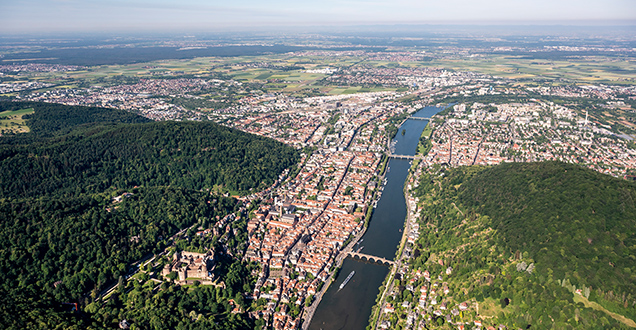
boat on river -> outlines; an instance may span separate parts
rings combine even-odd
[[[347,277],[341,284],[339,287],[339,290],[343,289],[344,287],[354,275],[355,273],[355,271],[352,271]]]

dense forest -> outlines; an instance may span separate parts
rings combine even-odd
[[[0,240],[2,244],[0,259],[1,297],[22,297],[26,294],[32,297],[46,298],[49,303],[28,307],[35,310],[51,308],[62,302],[83,302],[90,297],[94,298],[105,285],[129,273],[131,263],[149,253],[158,253],[166,246],[168,237],[180,229],[226,213],[226,206],[216,207],[216,203],[211,204],[210,195],[179,188],[140,188],[129,191],[134,195],[114,205],[109,194],[98,194],[80,197],[54,198],[43,197],[35,199],[7,200],[0,202]],[[12,318],[13,304],[2,304],[3,320],[16,322],[15,326],[24,327],[28,317]]]
[[[576,287],[589,286],[615,292],[618,296],[624,293],[636,298],[636,283],[631,269],[636,263],[636,188],[633,183],[607,176],[579,166],[553,163],[503,165],[485,170],[461,187],[458,199],[466,206],[476,208],[477,212],[492,218],[492,227],[501,234],[510,250],[522,250],[533,256],[537,265],[544,265],[553,269],[555,278],[568,278]],[[636,318],[636,310],[631,309],[631,318]]]
[[[267,46],[255,45],[235,46],[234,45],[189,49],[185,50],[178,47],[120,47],[94,48],[80,47],[43,49],[36,52],[6,54],[6,59],[16,60],[37,58],[39,63],[88,66],[141,63],[159,60],[180,59],[189,59],[201,57],[219,56],[223,57],[242,56],[252,56],[272,53],[276,54],[302,50],[308,50],[315,49],[315,47],[305,47],[278,45]],[[30,54],[30,57],[25,54]]]
[[[450,264],[454,269],[449,285],[452,292],[451,303],[471,301],[478,305],[479,314],[487,319],[489,324],[503,324],[509,327],[534,328],[619,328],[628,326],[620,321],[620,316],[636,321],[636,277],[634,273],[636,256],[636,185],[576,165],[557,162],[511,163],[488,167],[437,168],[422,176],[414,194],[420,198],[423,211],[421,222],[424,231],[417,243],[410,263],[412,268],[440,272]],[[608,312],[619,314],[614,319]],[[447,262],[445,266],[438,265],[440,261]],[[478,317],[467,313],[466,317]]]
[[[73,128],[76,128],[81,125],[98,124],[137,123],[147,123],[153,121],[151,120],[129,112],[121,110],[97,107],[72,106],[39,102],[31,102],[27,101],[23,102],[0,101],[0,112],[32,108],[36,110],[33,114],[22,117],[28,120],[28,125],[32,133],[27,136],[20,136],[23,138],[27,137],[32,138],[32,135],[49,135]],[[1,143],[7,143],[6,140]]]
[[[298,151],[271,139],[256,136],[207,122],[154,122],[135,124],[104,124],[99,117],[98,124],[76,126],[68,133],[36,138],[25,138],[21,136],[0,138],[0,197],[31,197],[47,194],[72,196],[105,191],[112,188],[125,188],[137,186],[158,186],[169,185],[198,190],[220,186],[229,191],[246,192],[271,185],[282,171],[296,162],[298,158]],[[86,123],[95,118],[83,118],[77,107],[71,107],[63,114],[52,112],[42,116],[38,107],[31,121],[42,129],[33,129],[33,135],[55,132],[62,126],[49,117],[69,118],[69,122]]]
[[[210,123],[194,122],[154,122],[127,112],[101,108],[75,107],[30,102],[0,103],[3,111],[27,108],[36,109],[27,122],[32,132],[0,137],[0,326],[10,329],[97,329],[117,327],[121,320],[128,319],[134,327],[148,329],[250,329],[256,324],[244,314],[246,306],[241,294],[252,285],[251,266],[231,257],[245,245],[245,220],[225,223],[217,235],[191,241],[202,248],[217,250],[215,276],[223,285],[182,288],[168,281],[147,277],[160,271],[151,265],[138,273],[134,262],[159,254],[174,244],[173,235],[183,230],[178,242],[191,240],[197,230],[219,227],[218,222],[233,213],[240,217],[243,208],[235,199],[211,194],[214,188],[223,187],[222,191],[248,191],[272,184],[283,170],[296,162],[299,152],[278,142]],[[117,290],[104,299],[104,290],[115,283]],[[168,260],[165,256],[157,260],[156,268]],[[239,313],[229,313],[238,307]],[[135,273],[135,280],[127,279]]]

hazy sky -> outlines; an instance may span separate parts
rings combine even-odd
[[[28,32],[120,31],[179,30],[214,30],[256,26],[331,25],[354,24],[383,24],[387,23],[424,24],[464,23],[469,24],[585,24],[636,24],[636,0],[385,0],[227,0],[223,1],[185,0],[0,0],[0,34]]]

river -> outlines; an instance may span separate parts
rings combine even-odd
[[[309,329],[314,330],[365,329],[381,285],[390,269],[386,266],[346,258],[335,281],[326,292],[312,319]],[[387,182],[370,222],[369,227],[359,243],[364,248],[359,252],[393,260],[402,235],[402,231],[407,212],[405,198],[403,192],[404,185],[410,166],[410,160],[390,159],[386,176]],[[399,155],[414,155],[422,132],[428,121],[423,120],[407,120],[401,126],[393,142],[395,143],[393,153]],[[425,107],[413,115],[419,117],[430,117],[443,109],[435,107]],[[339,290],[340,285],[352,270],[355,274],[343,289]],[[401,135],[404,129],[406,134]]]

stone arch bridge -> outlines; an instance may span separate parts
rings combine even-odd
[[[366,261],[378,263],[391,266],[395,264],[395,262],[384,258],[366,254],[354,252],[348,252],[346,255],[355,259],[358,259]]]

